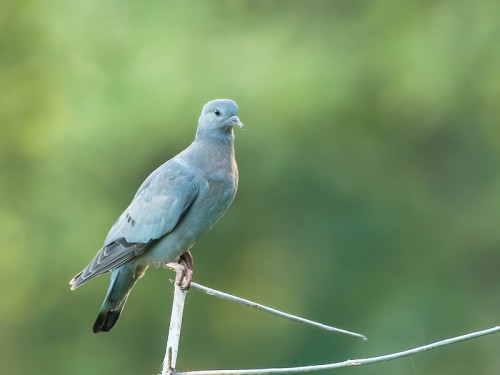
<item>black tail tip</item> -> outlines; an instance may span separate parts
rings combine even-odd
[[[101,312],[99,313],[95,322],[92,330],[94,334],[101,332],[109,332],[116,323],[120,315],[121,311],[120,310],[116,311]]]

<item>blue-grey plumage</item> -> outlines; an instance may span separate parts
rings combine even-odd
[[[93,332],[109,331],[117,321],[132,287],[150,265],[163,266],[189,254],[189,250],[200,236],[213,227],[226,211],[233,200],[236,193],[238,182],[238,172],[234,156],[234,126],[244,127],[237,116],[238,106],[234,101],[227,99],[219,99],[207,103],[203,108],[198,124],[195,140],[190,146],[155,170],[142,184],[128,207],[111,228],[101,249],[87,267],[70,281],[71,289],[75,289],[88,280],[111,270],[111,280],[109,289],[93,328]]]

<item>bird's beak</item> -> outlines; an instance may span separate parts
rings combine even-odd
[[[244,130],[244,126],[243,124],[237,116],[234,116],[230,118],[230,125],[232,126],[236,126],[243,130]]]

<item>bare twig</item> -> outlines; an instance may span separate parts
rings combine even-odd
[[[199,371],[177,372],[176,375],[270,375],[281,374],[300,373],[333,369],[364,365],[393,360],[409,356],[423,352],[435,349],[448,345],[499,332],[500,326],[491,328],[443,340],[430,344],[407,350],[391,354],[361,359],[348,360],[341,362],[328,364],[307,366],[284,368],[254,369],[248,370],[215,370]]]
[[[368,339],[363,335],[345,330],[326,325],[290,314],[259,304],[255,302],[231,295],[193,282],[191,284],[191,288],[199,290],[211,295],[257,309],[283,318],[293,321],[310,325],[332,332],[333,332],[366,340]]]
[[[161,375],[172,374],[176,364],[182,321],[185,298],[188,291],[183,289],[174,282],[174,293],[169,331],[163,367]]]
[[[500,332],[500,326],[478,331],[407,350],[395,353],[374,357],[350,360],[328,364],[283,368],[252,369],[230,370],[213,370],[178,372],[175,370],[180,334],[184,304],[187,291],[182,289],[175,284],[173,305],[166,352],[161,375],[275,375],[310,372],[365,365],[398,359],[464,341],[495,333]],[[256,303],[209,288],[193,282],[191,288],[200,290],[211,295],[256,308],[287,319],[309,324],[332,331],[343,331],[336,328],[327,326],[266,307]],[[345,331],[354,336],[363,338],[364,336]]]

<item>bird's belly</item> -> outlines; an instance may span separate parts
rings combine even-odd
[[[165,236],[147,250],[144,254],[137,258],[137,262],[141,264],[148,265],[162,266],[169,262],[176,261],[180,255],[191,248],[198,239],[202,235],[213,227],[216,223],[224,214],[230,205],[236,192],[236,185],[229,183],[223,183],[207,184],[207,188],[202,190],[187,214],[170,233]]]

